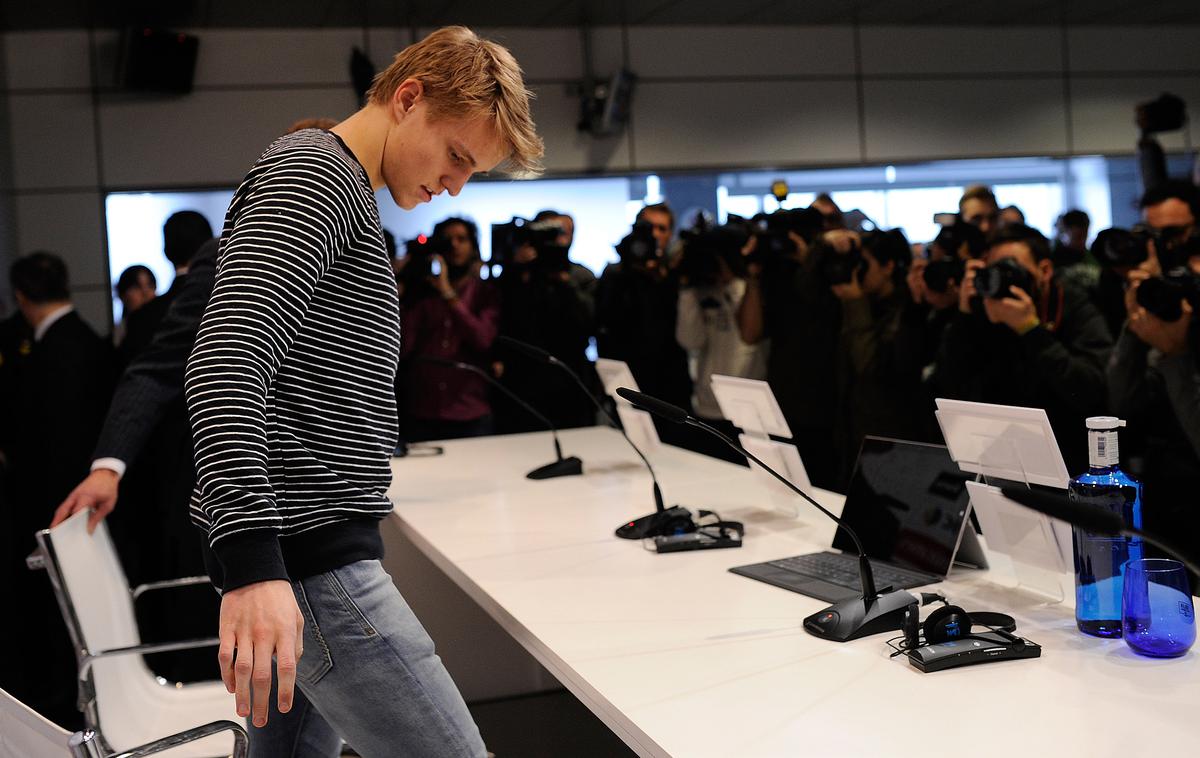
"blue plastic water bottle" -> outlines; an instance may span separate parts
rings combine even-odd
[[[1075,573],[1077,627],[1085,634],[1102,637],[1120,637],[1122,633],[1122,584],[1123,568],[1126,561],[1143,557],[1141,539],[1094,534],[1074,527],[1073,534],[1073,549]],[[1069,485],[1070,498],[1119,513],[1127,524],[1140,528],[1142,523],[1141,506],[1142,485],[1125,474],[1119,466],[1118,428],[1125,426],[1125,422],[1114,417],[1103,416],[1087,418],[1089,446],[1089,470],[1072,480]]]

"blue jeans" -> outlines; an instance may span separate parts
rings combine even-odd
[[[342,738],[365,758],[453,758],[478,758],[486,754],[480,734],[458,690],[434,650],[434,644],[379,563],[375,560],[358,562],[292,583],[305,623],[293,707],[286,715],[278,713],[273,686],[267,726],[259,729],[248,723],[251,758],[337,758]]]

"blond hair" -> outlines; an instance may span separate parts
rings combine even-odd
[[[497,43],[481,38],[464,26],[448,26],[437,30],[422,40],[397,53],[391,65],[376,76],[367,94],[369,102],[385,106],[406,79],[418,79],[423,85],[424,97],[430,108],[430,117],[436,119],[471,119],[483,116],[492,118],[498,135],[510,148],[505,167],[511,172],[521,175],[532,175],[541,172],[540,159],[544,153],[543,141],[537,134],[530,110],[530,100],[535,96],[525,87],[520,67],[509,51]]]

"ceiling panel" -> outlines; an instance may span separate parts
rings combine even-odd
[[[6,2],[0,5],[0,29],[105,28],[144,24],[179,28],[425,26],[458,23],[482,26],[520,27],[629,24],[634,25],[843,24],[857,20],[865,24],[974,25],[1026,25],[1067,23],[1101,25],[1200,24],[1200,2],[1193,0],[1088,0],[1084,2],[1061,0],[975,0],[967,4],[957,0],[826,0],[820,4],[795,0],[524,0],[516,4],[487,0],[225,0],[107,0],[58,0],[36,3]]]

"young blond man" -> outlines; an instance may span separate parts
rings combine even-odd
[[[382,568],[379,522],[392,508],[386,497],[396,425],[393,383],[400,341],[396,288],[381,233],[374,192],[385,187],[399,207],[410,209],[444,192],[457,195],[472,175],[507,164],[524,173],[535,171],[542,152],[519,67],[507,50],[460,27],[447,27],[406,49],[374,80],[367,106],[328,131],[309,129],[286,135],[266,150],[234,195],[223,228],[216,283],[187,366],[186,396],[193,429],[198,482],[192,505],[193,520],[207,533],[209,570],[221,592],[219,665],[240,715],[250,717],[252,756],[337,756],[342,737],[364,756],[482,756],[484,746],[461,696],[433,650],[433,644]]]

